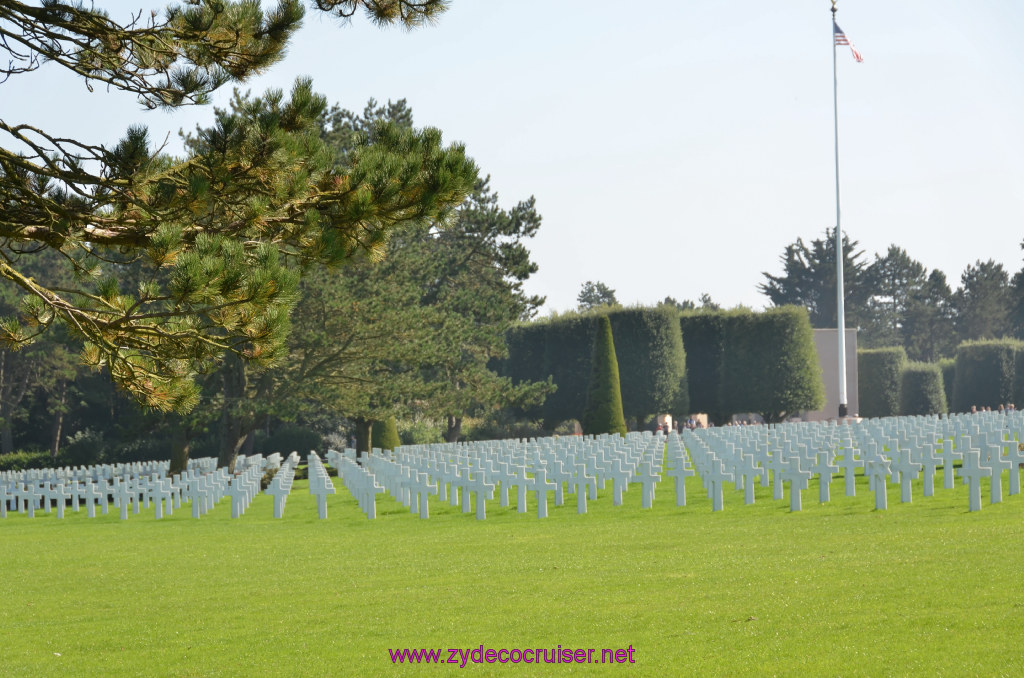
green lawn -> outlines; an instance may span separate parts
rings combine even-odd
[[[116,510],[102,517],[9,514],[0,524],[0,674],[5,676],[580,675],[795,675],[1019,675],[1024,672],[1024,497],[1014,495],[991,507],[985,485],[983,511],[968,514],[966,487],[943,491],[940,471],[935,498],[922,499],[917,482],[914,504],[899,504],[899,487],[889,487],[889,511],[878,512],[862,478],[855,498],[842,497],[842,478],[832,484],[833,502],[819,506],[815,482],[804,494],[804,512],[790,514],[788,500],[772,502],[768,488],[759,488],[755,506],[744,506],[742,492],[727,491],[724,512],[713,513],[696,480],[688,479],[689,507],[676,508],[671,480],[661,483],[653,510],[640,509],[640,486],[632,486],[622,507],[612,507],[610,484],[585,515],[577,515],[572,495],[545,520],[537,520],[531,493],[531,513],[521,515],[490,501],[486,522],[431,499],[431,518],[424,522],[387,496],[378,500],[379,519],[367,521],[343,486],[329,499],[329,520],[320,521],[304,483],[297,482],[282,521],[272,519],[272,498],[260,495],[243,519],[231,520],[228,498],[197,522],[186,509],[157,522],[151,511],[120,522]],[[635,664],[544,664],[392,665],[389,648],[478,648],[634,648]]]

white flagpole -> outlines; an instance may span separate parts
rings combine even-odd
[[[844,273],[843,266],[844,258],[840,212],[839,146],[838,137],[837,77],[836,58],[836,43],[835,32],[837,7],[836,0],[832,0],[832,29],[834,97],[835,180],[836,186],[836,212],[835,245],[837,274],[836,275],[838,356],[838,379],[839,397],[838,416],[842,418],[848,415],[847,397],[844,286]]]

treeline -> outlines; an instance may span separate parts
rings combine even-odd
[[[952,412],[970,412],[973,408],[998,410],[1024,401],[1024,342],[1014,339],[965,341],[957,347],[954,357],[931,363],[911,361],[902,347],[859,350],[858,355],[858,373],[861,416],[872,417],[930,414]]]
[[[656,308],[622,308],[600,307],[586,313],[572,313],[515,327],[508,334],[509,357],[498,365],[498,370],[517,384],[550,380],[558,387],[541,405],[520,410],[520,416],[542,420],[545,428],[552,431],[562,421],[582,419],[591,369],[595,333],[599,317],[609,318],[618,360],[623,412],[633,427],[642,428],[651,416],[666,413],[683,418],[693,412],[707,412],[714,422],[724,422],[734,414],[756,412],[769,421],[780,421],[797,412],[818,409],[824,405],[824,392],[808,312],[796,307],[778,308],[759,313],[741,309],[728,311],[683,311],[664,304]]]
[[[952,285],[943,271],[928,269],[901,247],[892,244],[884,255],[876,254],[870,259],[844,233],[843,252],[846,326],[858,328],[858,344],[865,348],[902,347],[911,361],[935,362],[956,356],[961,342],[1010,338],[1024,339],[1024,269],[1009,272],[999,263],[992,260],[976,262],[965,267],[957,284]],[[801,239],[786,247],[780,258],[783,270],[777,275],[766,273],[759,289],[775,305],[797,305],[808,309],[813,328],[833,328],[837,327],[836,280],[836,252],[834,231],[829,229],[824,236],[806,243]]]
[[[193,407],[179,407],[155,373],[141,392],[114,386],[120,363],[83,360],[83,338],[58,324],[21,346],[0,342],[0,455],[27,450],[56,464],[106,463],[171,458],[173,468],[182,468],[190,456],[213,456],[229,469],[239,453],[319,449],[325,435],[335,447],[355,442],[362,451],[374,446],[374,425],[400,419],[417,442],[460,439],[464,421],[510,406],[539,402],[552,387],[545,383],[512,384],[487,366],[505,355],[505,331],[515,323],[534,314],[544,299],[524,293],[523,284],[536,269],[526,245],[541,224],[532,197],[503,209],[485,177],[470,163],[474,180],[462,203],[439,216],[410,202],[385,236],[366,232],[356,242],[319,244],[346,248],[346,256],[334,266],[292,254],[276,257],[269,251],[265,262],[279,279],[290,281],[286,311],[263,314],[226,307],[216,311],[219,321],[231,327],[256,325],[275,340],[269,343],[216,335],[232,349],[217,358],[182,356],[201,368],[188,383]],[[394,158],[374,155],[381,144],[413,142],[418,135],[439,136],[436,130],[416,131],[404,100],[379,106],[372,100],[361,113],[324,107],[305,140],[344,174],[355,160],[393,163]],[[257,128],[280,115],[278,99],[237,94],[228,109],[217,112],[217,124],[185,136],[186,148],[203,150],[230,130]],[[113,255],[103,261],[107,302],[130,308],[138,295],[152,294],[152,277],[140,259]],[[215,253],[203,260],[178,262],[191,289],[212,291],[239,286],[237,256],[228,263]],[[59,288],[70,286],[62,253],[44,249],[14,253],[24,274]],[[21,288],[0,277],[0,329],[16,326],[28,303]],[[263,281],[253,295],[276,286],[250,264],[247,275]],[[446,173],[446,156],[433,159]],[[183,322],[175,330],[186,334],[191,326]],[[408,165],[410,182],[416,166]],[[361,203],[352,210],[373,208]]]

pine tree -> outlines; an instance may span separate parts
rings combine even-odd
[[[591,434],[618,433],[625,436],[626,428],[622,405],[618,367],[610,322],[607,316],[602,316],[599,321],[593,352],[591,377],[587,395],[587,403],[581,423],[584,433]]]
[[[111,377],[145,406],[186,411],[195,406],[200,392],[194,378],[229,352],[266,367],[283,359],[300,269],[311,264],[338,265],[362,250],[378,251],[396,224],[446,217],[472,189],[477,171],[460,146],[443,147],[438,130],[414,131],[390,124],[375,127],[372,139],[363,138],[339,164],[319,133],[327,104],[306,79],[298,81],[288,98],[279,90],[253,100],[236,97],[237,108],[216,112],[215,124],[195,134],[184,158],[167,157],[152,145],[144,126],[133,126],[113,149],[57,136],[29,125],[0,119],[0,284],[15,286],[27,299],[20,317],[0,317],[0,346],[25,346],[54,324],[62,324],[82,346],[86,363],[108,370]],[[170,7],[163,14],[121,26],[99,7],[55,0],[39,6],[0,0],[0,79],[24,76],[49,61],[106,87],[131,92],[149,109],[206,103],[218,86],[241,81],[279,61],[304,12],[299,0],[285,0],[269,11],[248,0],[200,0]],[[317,0],[316,8],[347,21],[362,11],[375,23],[411,27],[431,20],[446,8],[445,0]],[[27,262],[43,251],[57,254],[70,286],[28,274]]]
[[[582,286],[577,298],[579,309],[584,311],[606,306],[614,306],[618,305],[615,291],[602,282],[586,281]]]

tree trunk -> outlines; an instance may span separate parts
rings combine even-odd
[[[1,424],[0,422],[0,454],[10,454],[13,450],[13,433],[11,424],[9,420],[5,418]]]
[[[186,428],[180,420],[172,429],[171,446],[171,462],[169,472],[170,475],[181,473],[187,469],[190,451],[190,437]]]
[[[0,351],[0,453],[7,454],[13,452],[13,419],[18,406],[27,393],[29,386],[33,381],[29,373],[18,374],[13,358],[8,351]]]
[[[234,473],[234,468],[237,457],[250,434],[248,433],[241,433],[235,438],[234,443],[223,446],[219,455],[217,464],[218,468],[226,468],[229,473]],[[224,442],[230,443],[230,439]]]
[[[357,457],[362,457],[364,453],[368,453],[372,448],[372,420],[363,418],[354,418],[356,429],[356,445]]]
[[[446,442],[453,443],[458,442],[461,432],[463,418],[450,415],[447,418],[447,429],[445,435]]]
[[[218,456],[218,468],[226,468],[233,474],[235,461],[253,426],[245,426],[243,422],[242,404],[246,394],[246,379],[244,362],[237,355],[229,354],[223,369],[223,399],[220,427],[220,450]]]
[[[68,384],[62,379],[59,386],[59,397],[57,406],[55,409],[51,441],[51,458],[55,463],[59,455],[60,443],[64,416]]]
[[[247,456],[252,455],[254,450],[255,435],[255,431],[247,431],[242,447],[241,452]]]

